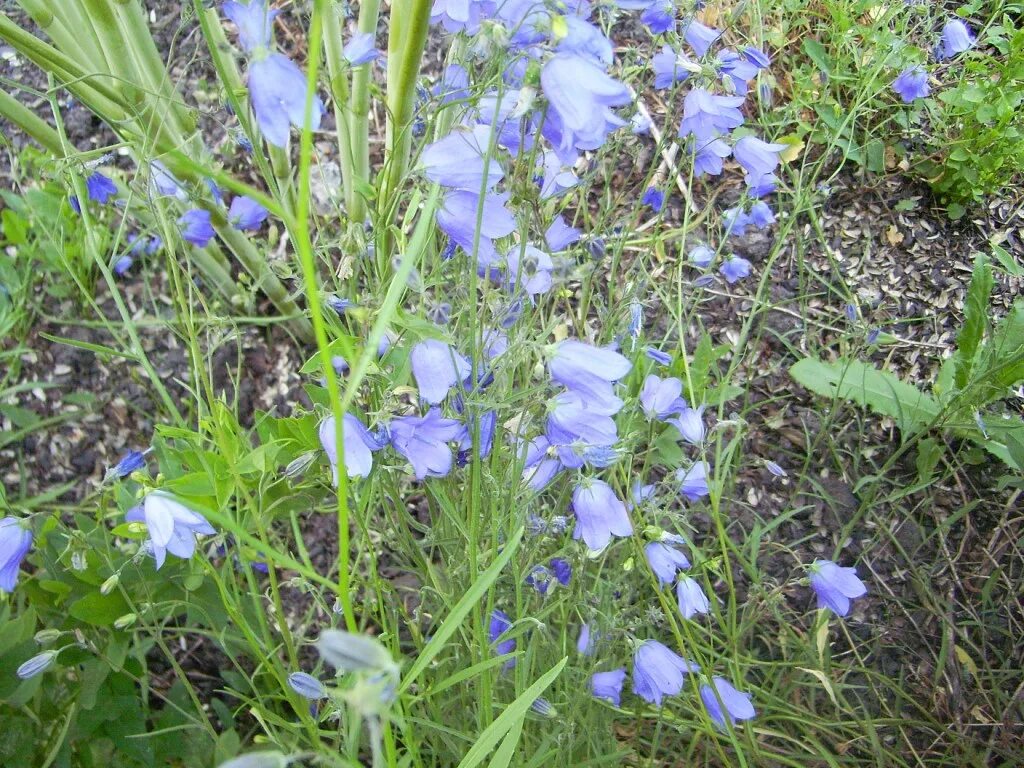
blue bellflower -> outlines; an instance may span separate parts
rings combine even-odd
[[[655,213],[661,212],[664,202],[665,196],[664,192],[654,187],[646,189],[641,201],[641,204],[649,206]]]
[[[485,179],[488,190],[502,180],[504,174],[499,162],[492,157],[485,162],[485,156],[490,144],[491,130],[490,126],[477,126],[471,130],[457,128],[443,138],[427,146],[420,156],[419,167],[428,179],[445,187],[468,190],[478,195]]]
[[[840,617],[844,617],[848,614],[851,600],[864,596],[867,592],[867,588],[858,576],[854,567],[842,567],[829,560],[816,560],[811,566],[810,584],[816,594],[819,608],[827,608]]]
[[[680,485],[680,491],[685,498],[690,501],[696,501],[708,495],[710,491],[707,481],[707,465],[703,462],[697,462],[687,469],[679,469],[676,473],[676,478]]]
[[[684,109],[679,131],[680,139],[693,134],[698,143],[703,143],[722,135],[743,124],[744,119],[739,109],[745,99],[741,96],[726,96],[713,94],[703,88],[693,88],[684,99]]]
[[[444,477],[450,472],[453,459],[448,443],[462,440],[464,427],[460,421],[442,417],[438,408],[431,408],[425,416],[421,417],[411,415],[393,419],[388,426],[388,430],[392,447],[412,464],[416,479],[421,480],[428,476],[437,477]]]
[[[117,463],[114,467],[110,468],[106,473],[105,480],[116,479],[122,479],[145,467],[145,454],[139,451],[129,450]]]
[[[640,16],[641,22],[646,25],[652,34],[661,34],[667,32],[675,26],[675,3],[671,0],[655,0],[645,7]]]
[[[684,570],[690,568],[690,562],[684,554],[669,543],[661,541],[647,543],[644,549],[645,556],[652,571],[662,586],[672,583],[680,570]]]
[[[595,150],[603,145],[608,134],[626,122],[611,110],[630,103],[631,97],[627,87],[607,74],[589,58],[572,54],[557,54],[544,64],[541,74],[541,88],[551,107],[544,126],[545,133],[563,160],[568,162],[575,159],[576,150]]]
[[[282,54],[273,53],[264,57],[250,61],[247,80],[252,106],[261,131],[269,143],[280,148],[287,147],[290,125],[302,130],[306,122],[307,102],[307,78],[294,62]],[[324,111],[324,106],[319,96],[313,93],[309,113],[309,128],[313,131],[318,130]]]
[[[689,69],[681,65],[684,61],[676,51],[667,44],[661,50],[652,57],[651,62],[655,75],[654,84],[655,89],[659,90],[671,87],[675,84],[684,80],[689,77],[690,73]]]
[[[703,421],[703,413],[706,407],[702,405],[697,408],[684,407],[675,418],[666,421],[676,427],[686,442],[699,446],[704,441],[705,429]]]
[[[688,260],[694,265],[701,268],[705,268],[711,264],[715,256],[715,252],[706,245],[700,244],[691,249],[688,255]]]
[[[233,199],[228,212],[228,220],[234,228],[242,231],[259,229],[268,216],[268,212],[266,208],[256,201],[246,196],[238,196]]]
[[[632,368],[632,363],[616,351],[610,349],[597,347],[572,339],[562,342],[558,345],[549,364],[549,371],[553,380],[572,390],[590,391],[598,386],[597,382],[605,383],[610,391],[611,384],[626,376]]]
[[[617,707],[621,705],[621,694],[626,672],[624,668],[620,668],[611,671],[594,673],[591,679],[591,688],[592,694],[596,699],[609,701]]]
[[[489,641],[494,648],[494,652],[499,656],[511,653],[516,649],[516,639],[510,639],[500,640],[503,634],[507,632],[512,626],[512,621],[510,615],[499,609],[494,609],[491,614],[488,630],[488,637]],[[513,664],[515,660],[511,660]]]
[[[746,171],[746,178],[748,186],[755,186],[764,179],[772,176],[779,163],[779,153],[788,147],[784,144],[777,144],[765,142],[753,136],[746,136],[737,141],[733,149],[733,155],[735,159]]]
[[[431,9],[430,20],[432,24],[440,24],[448,33],[464,32],[468,35],[475,35],[480,29],[480,21],[492,17],[495,13],[497,4],[491,0],[435,0]]]
[[[681,411],[687,407],[686,401],[681,397],[682,383],[679,379],[673,377],[662,379],[654,374],[647,376],[640,394],[640,403],[645,414],[649,418],[663,420]]]
[[[694,175],[698,178],[708,175],[713,176],[721,175],[723,168],[723,160],[731,155],[733,150],[726,142],[718,138],[704,141],[698,141],[693,150]]]
[[[545,233],[545,240],[551,252],[557,252],[565,250],[569,246],[579,241],[581,235],[581,231],[567,224],[565,220],[561,215],[557,215],[548,228]]]
[[[357,416],[346,412],[343,417],[343,450],[347,477],[367,477],[372,469],[373,461],[372,453],[382,447],[381,442],[374,438]],[[330,415],[323,420],[319,428],[319,438],[332,468],[335,486],[338,482],[338,458],[336,448],[336,422],[334,416]]]
[[[661,643],[654,640],[647,640],[641,644],[634,654],[633,687],[634,693],[649,703],[660,707],[664,696],[673,696],[679,694],[688,675],[700,669],[698,665],[683,658]]]
[[[129,510],[125,518],[128,522],[145,522],[149,536],[149,546],[155,559],[157,571],[161,568],[168,552],[182,559],[192,558],[196,547],[197,535],[212,535],[216,532],[203,515],[190,509],[171,495],[163,491],[153,491],[146,496],[142,504]]]
[[[414,345],[410,357],[413,375],[416,381],[421,399],[432,405],[437,405],[443,401],[453,386],[465,380],[472,371],[469,361],[445,343],[430,338]]]
[[[506,256],[508,282],[513,286],[517,284],[527,295],[531,297],[545,293],[550,290],[552,283],[551,273],[554,266],[550,255],[529,244],[524,246],[516,245],[511,248]]]
[[[327,696],[326,691],[322,684],[318,679],[307,673],[301,672],[290,673],[287,679],[289,686],[297,693],[308,700],[315,701]]]
[[[199,247],[205,247],[216,234],[212,226],[210,212],[202,209],[191,209],[177,220],[181,228],[181,236],[187,241]]]
[[[913,65],[903,70],[891,84],[892,90],[901,98],[904,103],[911,103],[917,99],[927,97],[930,93],[927,70],[921,65]]]
[[[94,171],[86,180],[87,194],[90,199],[101,204],[106,204],[109,199],[117,194],[117,187],[114,182],[99,171]]]
[[[684,38],[699,57],[703,57],[711,46],[721,35],[722,31],[705,25],[695,19],[690,21],[685,30],[684,34]]]
[[[655,348],[649,346],[644,348],[644,352],[647,357],[659,365],[664,366],[670,366],[672,362],[672,358],[669,354]]]
[[[280,12],[279,10],[267,10],[265,0],[252,0],[246,4],[235,2],[224,2],[223,7],[224,15],[237,26],[240,44],[246,53],[254,53],[261,49],[269,46],[272,39],[272,29],[273,21]]]
[[[942,31],[941,42],[939,49],[939,58],[946,59],[952,58],[958,54],[971,48],[975,42],[975,36],[968,26],[962,21],[958,19],[953,19],[946,23]]]
[[[710,607],[710,602],[699,582],[688,576],[683,576],[678,582],[676,586],[677,600],[680,613],[684,619],[691,619],[698,614],[708,614]]]
[[[633,530],[625,506],[608,484],[599,480],[592,480],[576,487],[572,500],[572,508],[577,520],[573,535],[573,539],[582,539],[591,551],[601,551],[610,543],[612,536],[629,536]]]
[[[730,682],[719,676],[714,676],[712,680],[713,687],[707,683],[703,683],[700,688],[700,695],[708,714],[714,723],[720,728],[725,728],[727,723],[732,724],[738,721],[749,720],[757,715],[752,703],[750,694],[738,691]]]
[[[504,207],[510,193],[489,193],[481,199],[477,192],[466,190],[457,190],[447,194],[436,217],[439,228],[467,254],[472,254],[476,245],[478,266],[484,271],[499,258],[492,240],[507,236],[516,229],[515,217]],[[479,236],[477,230],[478,212],[480,221]]]
[[[369,63],[377,59],[381,53],[375,47],[374,35],[369,32],[356,32],[343,47],[343,56],[351,66],[356,67]]]
[[[750,275],[751,265],[749,261],[743,258],[733,255],[721,265],[719,270],[725,279],[729,284],[733,284]]]
[[[0,522],[0,590],[10,593],[15,589],[18,579],[20,565],[32,546],[33,534],[26,522],[14,517],[5,517]]]

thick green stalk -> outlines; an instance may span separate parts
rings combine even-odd
[[[174,89],[166,64],[160,55],[146,21],[142,7],[136,0],[118,0],[112,5],[119,32],[135,62],[142,81],[159,101],[158,113],[169,114],[178,129],[195,150],[199,149],[195,119]]]
[[[72,32],[74,28],[62,14],[58,15],[60,8],[53,8],[39,0],[19,0],[19,5],[46,34],[52,40],[79,62],[90,60],[86,48],[81,48],[81,37]]]
[[[378,210],[383,213],[394,207],[393,196],[400,184],[408,163],[411,144],[411,133],[410,129],[416,93],[416,85],[427,34],[431,0],[407,0],[392,6],[391,19],[394,31],[396,23],[400,38],[397,45],[389,39],[389,53],[398,57],[398,62],[393,66],[389,60],[387,91],[388,119],[383,177],[384,182],[381,186]]]
[[[325,27],[324,46],[332,96],[332,104],[335,117],[338,148],[344,195],[348,215],[355,220],[353,172],[354,161],[349,119],[350,105],[349,68],[343,54],[343,31],[339,5],[331,4],[325,11]]]
[[[52,154],[59,155],[63,153],[63,146],[58,133],[48,124],[34,113],[19,102],[4,90],[0,90],[0,114],[32,138]]]
[[[352,82],[352,96],[350,104],[350,127],[354,196],[346,199],[350,217],[354,221],[361,224],[366,216],[366,200],[361,191],[370,186],[369,140],[369,120],[370,106],[369,89],[372,65],[365,65],[355,69]],[[379,18],[380,0],[362,0],[358,22],[358,32],[363,33],[376,34]]]
[[[132,119],[127,100],[119,93],[105,83],[97,82],[98,78],[94,72],[83,69],[79,64],[59,50],[20,28],[5,14],[0,13],[0,37],[24,56],[45,71],[50,72],[80,101],[117,130],[123,130],[123,124]]]

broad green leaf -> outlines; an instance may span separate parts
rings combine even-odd
[[[95,592],[84,597],[71,604],[69,611],[72,617],[89,624],[96,626],[111,626],[115,620],[129,611],[129,607],[121,594],[116,592],[106,595]]]
[[[957,350],[955,354],[955,384],[958,389],[964,389],[970,380],[976,357],[986,329],[989,300],[993,286],[992,268],[985,256],[978,254],[965,303],[965,316],[961,331],[957,338]]]
[[[464,620],[470,611],[479,602],[517,550],[524,534],[524,528],[520,527],[510,538],[495,561],[484,571],[473,585],[459,601],[431,639],[424,647],[399,687],[399,692],[404,691],[429,664],[440,651]]]
[[[545,689],[553,682],[567,662],[567,655],[511,703],[499,717],[484,730],[459,764],[457,768],[475,768],[495,746],[518,722],[520,723],[531,706]]]
[[[861,406],[865,406],[882,415],[894,418],[903,433],[917,431],[935,421],[941,413],[941,408],[935,400],[915,387],[900,380],[894,374],[879,370],[858,360],[841,360],[831,363],[809,358],[798,362],[790,368],[790,375],[808,389],[822,396],[851,400]]]

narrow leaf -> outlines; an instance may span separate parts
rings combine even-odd
[[[517,721],[521,722],[529,708],[545,689],[553,682],[567,662],[567,655],[511,703],[499,717],[486,728],[459,764],[457,768],[475,768],[515,724]]]

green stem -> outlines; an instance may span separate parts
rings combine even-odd
[[[133,0],[118,0],[114,5],[114,14],[119,31],[136,64],[141,80],[159,100],[161,118],[168,114],[179,132],[190,141],[194,151],[200,149],[195,120],[173,87],[167,67],[159,52],[147,25],[141,5]]]
[[[309,117],[312,109],[312,102],[319,66],[323,20],[330,11],[326,0],[315,0],[309,33],[311,58],[308,64],[306,114],[301,137],[299,159],[298,194],[295,209],[294,231],[296,236],[294,244],[300,263],[320,361],[326,384],[332,413],[334,417],[338,481],[337,502],[338,552],[337,558],[338,580],[337,591],[347,630],[353,632],[359,631],[350,595],[350,575],[348,478],[344,460],[343,409],[336,372],[331,362],[330,347],[320,302],[320,291],[310,232],[310,171],[313,148]]]
[[[393,66],[389,59],[387,91],[388,115],[384,168],[384,183],[381,187],[378,209],[382,214],[393,207],[392,196],[399,186],[407,166],[411,144],[410,126],[415,102],[415,89],[428,29],[428,21],[431,4],[429,0],[407,0],[407,2],[393,5],[390,16],[393,29],[399,32],[400,38],[397,42],[389,39],[389,54],[398,58],[398,62]]]
[[[346,200],[350,218],[361,225],[366,216],[366,200],[361,191],[370,185],[369,137],[369,118],[370,108],[369,87],[371,79],[371,65],[365,65],[354,69],[352,85],[352,97],[350,107],[350,126],[351,150],[353,162],[353,175],[354,197]],[[358,31],[362,33],[375,34],[379,19],[380,0],[363,0],[360,5],[358,24]]]
[[[0,90],[0,114],[32,138],[47,150],[56,155],[61,155],[63,148],[59,134],[48,124],[34,113],[19,102],[4,90]]]
[[[349,68],[343,54],[343,31],[339,5],[333,4],[326,10],[324,46],[335,117],[339,156],[346,209],[351,218],[355,219],[353,171],[354,162],[349,123],[350,100],[349,79]]]
[[[57,49],[22,29],[5,14],[0,14],[0,37],[24,56],[45,71],[50,73],[80,101],[119,132],[123,133],[125,123],[132,119],[127,102],[122,95],[116,92],[107,85],[96,81],[96,74],[85,70],[69,57]]]

